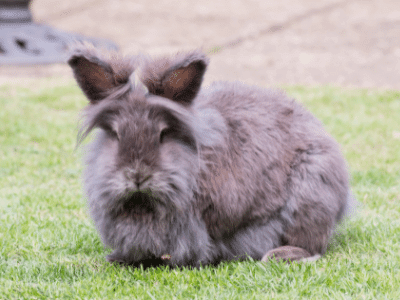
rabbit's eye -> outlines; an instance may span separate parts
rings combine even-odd
[[[119,140],[119,138],[118,134],[115,130],[111,129],[108,133],[114,138],[117,138],[115,139]]]
[[[109,126],[104,125],[100,127],[107,132],[107,134],[113,138],[119,139],[118,134],[114,129],[110,126]]]
[[[160,143],[163,143],[164,142],[166,137],[167,137],[173,133],[173,130],[170,128],[165,128],[161,131],[160,136]]]

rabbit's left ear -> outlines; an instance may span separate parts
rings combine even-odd
[[[155,61],[148,66],[143,71],[142,81],[147,87],[150,93],[164,97],[180,103],[184,105],[190,104],[197,94],[200,88],[208,62],[207,57],[202,53],[198,51],[185,54],[178,54],[176,57],[168,59],[160,59]]]
[[[124,64],[123,60],[117,60],[113,61],[90,45],[77,45],[73,51],[68,61],[68,62],[74,73],[75,78],[80,87],[92,104],[96,103],[104,98],[118,86],[127,83],[130,74],[133,70],[129,64]],[[115,70],[115,66],[118,66],[117,70]]]

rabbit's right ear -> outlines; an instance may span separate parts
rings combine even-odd
[[[72,69],[77,82],[82,90],[90,101],[91,103],[95,103],[103,98],[108,94],[106,93],[118,85],[112,68],[106,61],[101,59],[95,49],[87,48],[76,48],[72,54],[68,62]]]
[[[173,57],[162,58],[154,61],[146,66],[142,70],[142,81],[147,87],[150,93],[164,97],[184,105],[191,104],[193,100],[196,96],[200,88],[206,68],[208,64],[208,58],[200,51],[196,50],[188,53],[180,53]]]

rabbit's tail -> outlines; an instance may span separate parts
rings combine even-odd
[[[360,202],[358,202],[355,196],[351,190],[349,190],[346,203],[343,214],[342,219],[345,220],[353,218],[357,213],[359,210],[361,206]]]
[[[361,207],[361,206],[360,202],[358,202],[355,196],[352,192],[353,191],[349,190],[345,205],[343,211],[340,215],[335,226],[333,234],[335,236],[343,232],[344,229],[349,220],[353,219],[357,214]]]

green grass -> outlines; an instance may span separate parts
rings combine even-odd
[[[281,263],[264,263],[252,261],[221,264],[217,267],[205,267],[199,270],[159,268],[146,270],[112,266],[103,257],[110,251],[104,249],[86,211],[80,184],[81,165],[79,151],[75,151],[78,115],[79,110],[86,105],[85,99],[73,82],[58,84],[39,79],[27,85],[5,84],[0,89],[0,299],[255,299],[400,299],[400,91],[348,90],[329,87],[308,88],[304,87],[286,87],[288,93],[302,102],[323,121],[327,129],[341,144],[351,170],[353,191],[362,205],[359,215],[345,227],[324,257],[315,263],[286,265]]]

